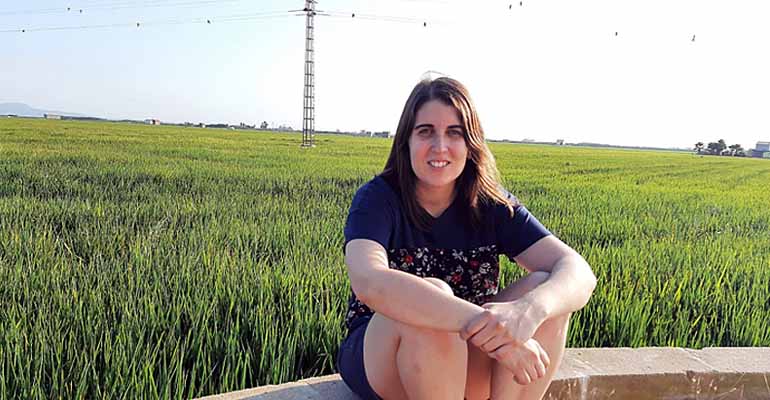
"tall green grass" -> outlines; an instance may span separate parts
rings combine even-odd
[[[343,319],[349,287],[342,257],[344,219],[354,191],[382,169],[391,141],[320,135],[316,149],[300,149],[298,135],[119,124],[0,119],[0,398],[187,398],[334,372],[335,351],[344,334]],[[588,307],[572,316],[569,346],[770,346],[770,161],[701,157],[681,153],[491,144],[506,186],[551,230],[586,257],[600,280]],[[504,284],[522,274],[511,262],[502,260]]]

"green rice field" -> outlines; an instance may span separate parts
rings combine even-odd
[[[344,222],[354,191],[383,168],[392,141],[319,134],[315,149],[301,149],[298,134],[103,123],[2,118],[0,122],[0,398],[187,398],[333,373],[336,350],[345,333],[343,320],[349,289],[342,252]],[[505,185],[551,230],[586,258],[600,281],[588,306],[573,315],[568,342],[570,347],[673,346],[700,348],[710,346],[770,346],[770,160],[698,156],[682,153],[491,143]],[[522,275],[513,263],[502,259],[504,283]]]

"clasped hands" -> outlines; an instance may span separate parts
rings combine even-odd
[[[538,312],[532,304],[520,298],[512,302],[492,303],[483,304],[484,311],[480,313],[467,324],[460,333],[461,338],[471,343],[486,353],[490,357],[496,360],[513,373],[515,381],[521,385],[525,385],[543,377],[550,364],[548,355],[538,342],[532,337],[539,326],[545,320],[545,316]]]

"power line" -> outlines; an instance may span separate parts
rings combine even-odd
[[[328,16],[339,18],[347,18],[367,20],[412,24],[420,24],[427,25],[429,19],[423,19],[411,17],[394,16],[373,14],[358,13],[354,11],[347,12],[335,11],[328,11]]]
[[[94,10],[99,11],[107,11],[142,8],[169,8],[183,7],[192,8],[198,6],[202,7],[211,6],[217,6],[223,3],[232,3],[243,2],[246,0],[189,0],[185,1],[175,0],[162,0],[153,2],[146,1],[140,2],[132,2],[104,3],[100,4],[72,6],[53,8],[25,10],[11,11],[0,11],[0,16],[15,15],[32,15],[81,13]]]
[[[274,17],[287,17],[286,11],[272,11],[266,12],[234,15],[207,17],[201,17],[189,19],[178,19],[159,21],[151,21],[145,22],[139,21],[102,24],[83,24],[67,26],[37,26],[2,29],[0,33],[16,33],[83,30],[113,28],[150,26],[155,25],[170,25],[208,23],[215,21],[222,22],[241,20],[259,20],[263,16],[267,19]],[[442,24],[444,22],[430,19],[365,13],[350,11],[329,11],[314,14],[320,16],[326,16],[336,18],[349,18],[363,20],[408,24],[420,24],[424,26]],[[193,1],[166,3],[162,6],[177,6],[191,4],[212,4],[222,1],[235,2],[243,0],[198,0]],[[305,14],[294,14],[303,16]]]
[[[138,28],[150,26],[172,25],[193,24],[208,24],[245,21],[252,21],[273,19],[291,17],[282,11],[280,12],[272,12],[230,15],[210,17],[201,17],[189,19],[174,19],[147,21],[139,21],[105,24],[76,25],[68,26],[57,26],[39,27],[23,28],[0,30],[0,33],[22,33],[33,32],[86,30],[110,28],[124,28],[131,27]]]
[[[35,9],[13,10],[0,11],[0,16],[13,15],[59,14],[76,13],[81,13],[85,11],[98,10],[116,10],[136,8],[145,8],[185,6],[194,6],[199,5],[201,6],[218,5],[225,3],[249,2],[247,0],[142,0],[119,0],[115,2],[108,1],[104,2],[95,1],[75,3],[67,6]],[[415,4],[416,3],[449,5],[454,4],[448,0],[397,0],[397,1]]]
[[[77,7],[66,7],[12,11],[0,11],[0,17],[4,15],[23,15],[74,13],[81,14],[85,11],[108,11],[132,9],[198,7],[217,6],[223,3],[234,3],[241,2],[245,0],[119,0],[102,2],[94,1],[82,3]],[[441,25],[445,23],[434,18],[420,18],[390,15],[374,14],[356,11],[328,11],[328,13],[316,13],[316,15],[333,17],[406,24],[419,24],[426,28],[430,25]],[[70,30],[121,27],[128,23],[100,24],[82,24],[74,26],[33,27],[1,29],[0,33]],[[411,3],[442,4],[450,4],[449,0],[396,0],[403,2]],[[179,24],[179,20],[172,23]],[[189,23],[196,23],[199,21],[193,21]],[[306,14],[296,14],[302,16]]]

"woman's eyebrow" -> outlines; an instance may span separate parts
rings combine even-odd
[[[424,123],[415,126],[414,129],[415,130],[425,127],[430,128],[434,128],[434,124]],[[451,125],[447,127],[447,129],[451,129],[454,128],[463,130],[465,128],[461,125],[456,125]]]

